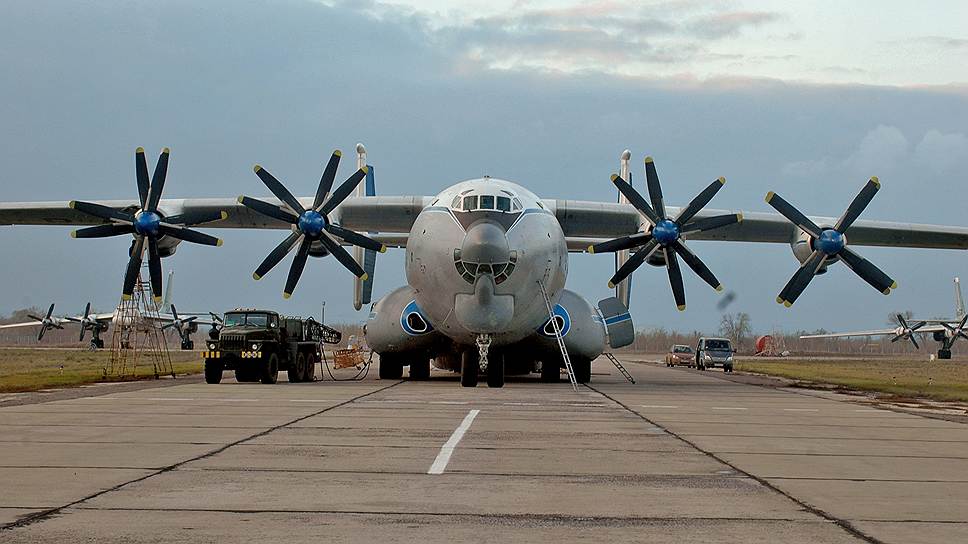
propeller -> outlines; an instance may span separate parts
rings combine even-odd
[[[902,314],[897,314],[897,319],[900,326],[896,330],[895,336],[891,340],[892,343],[905,338],[909,339],[916,349],[921,349],[915,338],[914,333],[927,323],[922,321],[910,326],[909,326]]]
[[[777,302],[789,307],[793,304],[813,278],[828,260],[839,257],[851,270],[876,289],[886,295],[897,287],[897,283],[872,263],[847,247],[846,232],[867,206],[880,188],[880,182],[876,176],[871,178],[854,199],[833,228],[822,228],[818,226],[788,202],[771,191],[766,196],[765,201],[804,232],[811,236],[812,253],[788,282],[777,297]]]
[[[958,337],[968,340],[968,334],[966,331],[965,327],[968,322],[968,314],[962,318],[962,319],[957,327],[953,327],[949,324],[944,322],[940,323],[951,335],[951,339],[950,343],[953,344]]]
[[[173,303],[171,306],[171,313],[173,318],[171,322],[166,324],[162,328],[163,330],[174,327],[182,341],[187,341],[186,334],[185,325],[197,319],[197,316],[191,316],[183,318],[180,318]]]
[[[227,215],[224,211],[201,210],[165,217],[159,212],[158,207],[167,176],[170,149],[163,148],[150,181],[143,147],[138,147],[135,154],[136,178],[139,195],[140,209],[133,213],[90,202],[71,201],[69,206],[78,211],[106,221],[106,224],[75,230],[70,235],[75,238],[101,238],[122,235],[134,235],[134,242],[129,251],[129,259],[123,283],[122,297],[125,301],[131,299],[144,255],[147,250],[151,288],[155,302],[160,301],[162,296],[162,273],[158,242],[161,237],[168,236],[180,240],[203,245],[221,246],[223,240],[185,227],[226,219]]]
[[[318,242],[347,269],[365,281],[368,275],[360,265],[341,245],[338,239],[352,245],[380,252],[386,252],[386,246],[368,237],[332,223],[328,215],[350,195],[367,173],[367,166],[362,167],[345,180],[336,190],[331,192],[342,152],[335,150],[328,162],[319,183],[312,207],[305,209],[284,185],[259,165],[255,165],[254,172],[272,193],[282,202],[281,206],[242,195],[238,200],[242,205],[260,214],[292,225],[292,233],[269,253],[253,274],[254,279],[259,280],[281,261],[291,250],[296,249],[282,297],[289,299],[292,294],[303,271],[313,243]]]
[[[49,308],[46,316],[42,318],[32,314],[27,314],[30,318],[40,322],[41,326],[38,336],[38,341],[41,341],[47,331],[51,329],[63,329],[59,319],[51,317],[55,306],[53,302]]]
[[[612,252],[638,248],[608,282],[609,289],[623,281],[653,255],[661,251],[664,257],[674,297],[679,311],[685,310],[685,296],[678,256],[699,276],[719,292],[723,289],[722,284],[708,268],[682,241],[684,235],[711,230],[742,221],[742,214],[730,214],[694,219],[725,184],[725,179],[721,177],[714,181],[702,191],[673,219],[667,216],[660,184],[652,157],[645,157],[645,166],[647,185],[651,205],[625,180],[617,175],[612,175],[611,180],[619,190],[640,213],[650,225],[646,231],[589,246],[588,253]]]

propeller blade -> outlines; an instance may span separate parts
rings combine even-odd
[[[329,160],[323,173],[318,187],[313,206],[314,210],[319,208],[331,190],[334,182],[341,155],[341,150],[335,150]]]
[[[841,218],[837,222],[833,229],[840,233],[844,233],[853,223],[866,208],[880,188],[880,182],[876,176],[871,178],[854,199],[848,207]]]
[[[904,329],[908,329],[908,327],[905,319],[902,314],[897,314],[896,317],[899,323]]]
[[[686,263],[696,274],[717,291],[723,291],[723,285],[703,262],[678,239],[672,245],[675,252],[681,256]]]
[[[705,207],[724,185],[726,181],[723,176],[714,181],[701,192],[680,212],[674,221],[680,226],[689,221],[697,213]]]
[[[791,278],[782,290],[776,301],[788,307],[792,305],[804,290],[816,274],[827,258],[826,254],[820,251],[815,250]]]
[[[197,319],[197,316],[190,316],[180,321],[184,324],[189,323]]]
[[[170,309],[172,315],[175,320],[178,320],[178,316],[177,311],[174,305],[175,304],[171,304]]]
[[[296,243],[303,235],[297,232],[293,232],[270,253],[259,266],[253,274],[254,280],[259,280],[282,260],[288,253]]]
[[[731,214],[708,217],[689,222],[682,226],[680,231],[683,235],[688,233],[701,232],[715,229],[736,223],[742,222],[744,216],[740,213],[735,214]]]
[[[71,238],[102,238],[134,233],[134,226],[127,224],[108,224],[106,225],[100,225],[76,230],[71,233]]]
[[[134,221],[134,215],[125,213],[110,207],[98,204],[80,201],[70,201],[69,207],[83,213],[106,220],[113,220],[131,223]]]
[[[344,228],[334,224],[329,224],[325,227],[327,231],[353,245],[383,253],[386,251],[386,246],[366,236]]]
[[[80,326],[79,338],[78,341],[83,342],[86,330],[86,328],[83,323]]]
[[[909,337],[910,340],[916,349],[920,349],[920,347],[913,334],[910,334]]]
[[[666,218],[665,210],[661,188],[652,157],[648,156],[645,159],[645,164],[647,187],[652,205],[660,220]]]
[[[150,285],[154,301],[159,302],[162,297],[162,272],[160,256],[158,251],[157,240],[154,238],[148,238],[148,258]]]
[[[162,151],[157,162],[152,178],[145,209],[147,211],[156,212],[166,180],[169,160],[170,150],[166,146]]]
[[[303,271],[307,260],[312,243],[308,238],[304,238],[292,262],[284,291],[283,296],[286,299],[290,298]]]
[[[122,300],[132,300],[135,283],[138,277],[145,247],[145,237],[140,235],[135,238],[125,275],[122,292]]]
[[[27,314],[28,317],[34,320],[38,321],[43,322],[44,319],[35,315],[31,314]]]
[[[259,165],[254,165],[254,171],[272,193],[283,202],[290,207],[293,212],[297,215],[302,214],[305,210],[295,197],[273,176]]]
[[[638,233],[633,235],[614,239],[589,246],[588,252],[592,254],[619,251],[636,247],[643,245],[652,239],[651,233]]]
[[[55,305],[53,302],[49,307],[48,311],[46,315],[46,319],[50,319],[52,315]]]
[[[365,177],[369,167],[365,166],[354,173],[327,199],[325,203],[316,210],[323,215],[327,215],[348,197]]]
[[[190,229],[171,225],[161,224],[158,231],[165,235],[188,242],[205,245],[220,247],[223,242],[221,239]]]
[[[369,276],[350,254],[328,236],[324,235],[319,240],[333,256],[346,268],[355,275],[365,281]]]
[[[653,225],[657,224],[660,219],[655,211],[641,195],[638,191],[634,189],[631,185],[618,175],[613,174],[610,179],[616,187],[642,215]]]
[[[147,166],[144,149],[143,147],[137,147],[135,159],[137,184],[138,188],[141,208],[145,209],[148,197],[150,185]]]
[[[873,264],[850,249],[845,246],[838,254],[846,265],[864,280],[876,289],[884,294],[890,294],[891,289],[897,288],[896,282]]]
[[[819,237],[821,233],[821,229],[811,220],[804,215],[783,198],[771,191],[766,194],[765,201],[795,225],[815,238]]]
[[[214,222],[226,219],[228,216],[227,212],[219,210],[194,210],[184,213],[170,216],[165,218],[165,222],[176,225],[193,226],[201,224]]]
[[[647,259],[658,250],[659,246],[657,241],[653,239],[644,245],[633,254],[629,258],[619,269],[608,282],[608,287],[613,288],[625,279],[641,265]]]
[[[298,217],[294,215],[289,211],[278,206],[256,199],[242,195],[238,197],[238,202],[244,206],[258,213],[287,223],[294,224],[298,223]]]
[[[684,289],[680,267],[676,256],[676,252],[669,248],[663,248],[666,261],[669,278],[678,311],[684,311],[686,306]]]
[[[84,315],[84,319],[86,319],[89,317],[90,313],[91,304],[89,301],[86,305]]]
[[[45,334],[48,329],[48,327],[45,323],[44,325],[42,325],[39,331],[37,340],[40,341],[42,340]]]

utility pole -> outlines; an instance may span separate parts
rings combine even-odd
[[[326,302],[324,300],[322,303],[321,316],[321,318],[320,323],[325,324],[325,306]]]

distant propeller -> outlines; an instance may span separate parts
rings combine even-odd
[[[158,160],[153,174],[149,183],[147,164],[143,147],[138,147],[135,154],[136,180],[139,193],[140,210],[130,213],[99,204],[80,201],[70,201],[70,207],[80,212],[105,220],[107,224],[75,230],[70,235],[75,238],[99,238],[133,234],[135,240],[131,247],[122,290],[122,299],[131,300],[144,255],[147,250],[152,293],[156,302],[162,299],[162,273],[158,243],[159,238],[167,236],[180,240],[203,245],[220,246],[223,240],[184,227],[222,220],[228,216],[224,211],[196,211],[165,217],[159,213],[158,208],[167,175],[170,151],[165,147]]]
[[[951,338],[949,346],[954,343],[955,340],[960,337],[968,340],[968,332],[966,332],[966,323],[968,323],[968,314],[962,318],[962,319],[957,327],[954,327],[947,323],[941,322],[942,326],[951,333]]]
[[[270,252],[253,274],[254,279],[259,280],[273,268],[292,250],[296,248],[296,254],[291,265],[283,294],[287,299],[292,295],[303,271],[313,243],[317,241],[345,267],[356,276],[366,280],[368,276],[361,266],[340,244],[338,238],[349,244],[384,253],[387,249],[383,244],[363,235],[342,227],[330,221],[329,214],[351,194],[367,173],[367,166],[356,171],[331,193],[341,154],[337,149],[332,155],[321,177],[315,196],[312,208],[306,210],[284,185],[259,165],[254,166],[255,173],[271,192],[282,202],[281,206],[242,195],[238,200],[242,205],[260,214],[292,225],[292,233]]]
[[[186,325],[197,319],[197,316],[191,316],[183,318],[180,318],[173,303],[171,306],[172,321],[166,324],[162,327],[163,329],[174,328],[183,342],[187,341],[186,334]]]
[[[40,322],[41,324],[37,340],[41,341],[47,331],[51,329],[63,329],[63,327],[58,319],[52,317],[53,311],[56,304],[52,303],[49,308],[46,316],[42,318],[32,314],[27,314],[30,318]]]
[[[896,330],[895,336],[891,340],[892,343],[905,338],[909,339],[916,349],[921,349],[914,335],[915,332],[927,323],[922,321],[909,326],[902,314],[897,314],[897,319],[900,326]]]
[[[847,247],[846,232],[868,205],[881,186],[877,177],[872,177],[853,200],[834,227],[822,229],[788,202],[771,191],[766,196],[766,202],[795,225],[811,237],[813,251],[781,291],[776,301],[790,308],[817,273],[829,259],[839,257],[851,270],[876,289],[886,295],[898,286],[896,282],[876,266]]]
[[[721,177],[713,182],[702,191],[673,219],[667,217],[661,188],[652,157],[645,157],[645,165],[647,186],[651,205],[625,180],[617,175],[612,175],[611,179],[618,189],[649,223],[649,230],[589,246],[588,253],[612,252],[638,248],[611,278],[608,285],[612,288],[623,281],[659,250],[663,252],[671,285],[677,308],[681,311],[685,309],[685,295],[677,254],[701,278],[719,292],[724,287],[709,269],[682,241],[683,235],[711,230],[742,221],[742,214],[729,214],[709,217],[693,220],[725,184],[725,179]]]

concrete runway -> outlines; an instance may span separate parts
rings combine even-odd
[[[537,541],[736,542],[904,542],[968,542],[968,425],[873,408],[824,394],[755,386],[724,380],[716,374],[644,364],[626,365],[639,382],[631,386],[602,358],[595,363],[592,386],[574,394],[568,384],[548,385],[531,379],[510,381],[504,389],[461,389],[450,373],[436,373],[430,382],[387,382],[371,378],[358,383],[238,384],[227,378],[220,386],[195,383],[134,390],[88,389],[93,396],[0,407],[0,541],[259,542]]]

